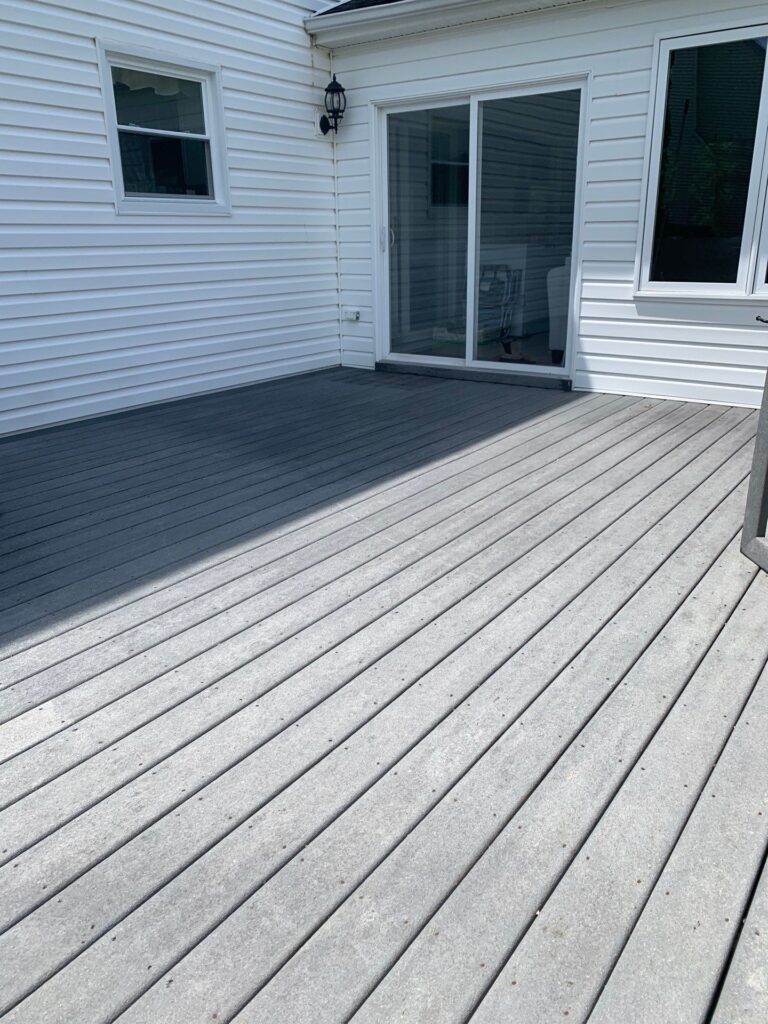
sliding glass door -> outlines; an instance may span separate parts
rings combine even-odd
[[[574,227],[581,115],[581,87],[568,87],[389,115],[387,119],[389,321],[390,355],[411,360],[564,373],[572,299]]]
[[[472,355],[478,360],[523,365],[564,366],[569,308],[581,94],[578,89],[483,102],[480,106],[480,151],[475,320]]]
[[[391,351],[398,354],[464,358],[466,333],[467,251],[470,105],[398,113],[389,116],[389,246]]]

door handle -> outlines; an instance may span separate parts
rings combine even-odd
[[[379,239],[380,248],[381,252],[387,252],[388,248],[393,248],[395,244],[396,238],[394,230],[390,227],[383,226],[380,228]]]

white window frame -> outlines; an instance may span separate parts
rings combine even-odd
[[[167,216],[177,214],[203,216],[231,214],[228,178],[220,68],[195,62],[183,63],[167,55],[144,49],[110,44],[97,40],[99,63],[115,195],[115,207],[118,214],[157,214]],[[111,71],[113,66],[200,82],[206,135],[184,133],[183,137],[206,139],[209,147],[212,196],[192,198],[172,195],[142,196],[125,195],[118,125]],[[143,133],[170,137],[171,133],[141,129]]]
[[[758,23],[732,28],[714,29],[701,33],[657,38],[653,80],[655,84],[652,95],[651,125],[645,162],[643,209],[640,240],[635,276],[635,295],[639,298],[664,298],[668,299],[742,303],[768,297],[768,286],[764,282],[768,265],[768,234],[766,198],[766,168],[768,164],[768,58],[764,72],[749,190],[747,201],[738,277],[736,283],[684,282],[659,282],[650,280],[650,271],[659,187],[670,56],[675,50],[768,36],[768,23]]]
[[[753,293],[754,297],[768,300],[768,179],[768,144],[766,150],[766,158],[761,171],[761,191],[759,203],[761,222],[758,232],[758,238]]]

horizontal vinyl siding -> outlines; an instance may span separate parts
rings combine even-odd
[[[334,54],[334,69],[347,88],[350,104],[338,145],[341,287],[362,311],[360,322],[343,326],[342,359],[351,365],[374,365],[372,245],[377,244],[378,226],[361,216],[372,201],[373,189],[369,159],[369,104],[491,89],[584,73],[590,75],[590,98],[587,112],[584,190],[580,218],[581,311],[574,360],[574,384],[576,388],[757,406],[768,365],[768,333],[755,324],[756,303],[730,304],[636,300],[632,283],[641,226],[641,198],[649,117],[654,40],[658,34],[690,34],[731,24],[768,20],[767,3],[726,4],[725,0],[648,0],[625,3],[605,1],[577,10],[560,10],[400,39],[342,48]]]
[[[313,0],[162,0],[8,0],[0,17],[0,224],[0,432],[13,431],[332,365],[339,362],[337,255],[332,145],[315,133],[316,109],[329,73],[328,58],[312,49],[301,20],[314,8]],[[179,63],[221,66],[232,216],[116,215],[95,37],[130,51],[133,45],[168,55]]]

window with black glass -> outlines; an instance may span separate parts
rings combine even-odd
[[[756,148],[765,144],[757,136],[766,67],[766,41],[765,37],[734,39],[672,49],[669,55],[661,151],[658,160],[658,185],[648,277],[651,284],[671,282],[734,285],[739,282],[756,226],[748,221],[749,198],[758,183],[752,179]]]
[[[111,71],[125,197],[179,197],[204,200],[214,198],[210,143],[205,117],[204,86],[202,82],[149,71],[113,65]]]
[[[450,107],[443,111],[439,109],[431,113],[430,132],[430,201],[433,206],[467,206],[469,190],[469,145],[468,134],[457,134],[450,112]]]

